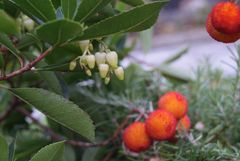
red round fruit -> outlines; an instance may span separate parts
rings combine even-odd
[[[206,27],[207,31],[211,37],[217,41],[225,43],[232,43],[237,41],[240,37],[240,32],[237,34],[225,34],[218,31],[214,28],[211,20],[211,14],[209,14],[206,22]]]
[[[213,7],[212,12],[212,23],[215,29],[220,32],[222,33],[229,34],[236,34],[240,32],[240,8],[236,3],[230,2],[220,2]]]
[[[189,115],[185,115],[184,117],[180,119],[177,125],[177,130],[180,131],[189,131],[191,127],[191,122],[189,117],[187,116]]]
[[[123,140],[124,144],[130,151],[139,153],[140,152],[147,150],[152,144],[152,140],[148,135],[146,131],[145,124],[146,123],[140,122],[134,122],[125,129],[123,135]]]
[[[160,98],[158,102],[158,109],[164,109],[171,113],[178,119],[182,118],[187,112],[188,110],[188,105],[187,100],[181,93],[175,92],[169,92],[160,97]]]
[[[165,110],[156,110],[150,114],[146,121],[146,127],[147,133],[152,139],[160,141],[165,140],[167,140],[171,138],[175,135],[176,130],[176,126],[177,122],[175,117],[169,112]]]

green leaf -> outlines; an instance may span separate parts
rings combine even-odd
[[[67,62],[71,61],[80,55],[82,55],[83,54],[81,49],[78,43],[76,42],[71,42],[57,47],[53,49],[53,50],[46,58],[47,62],[52,65],[53,64],[63,64]],[[58,56],[61,55],[61,57]]]
[[[64,156],[64,161],[76,161],[76,156],[74,148],[70,145],[66,145],[65,147]]]
[[[100,148],[98,147],[94,148],[90,148],[85,150],[82,156],[82,157],[81,161],[96,161],[96,157],[98,153],[100,150]]]
[[[61,5],[61,0],[51,0],[53,4],[56,9]]]
[[[28,34],[23,35],[20,41],[17,45],[18,50],[19,49],[22,49],[26,47],[28,47],[32,45],[36,45],[41,52],[43,48],[43,46],[41,42],[37,37],[37,36],[31,33],[26,33]]]
[[[14,161],[15,153],[15,149],[16,139],[13,139],[10,145],[9,146],[9,152],[8,157],[8,161]]]
[[[82,26],[78,23],[73,21],[67,20],[56,20],[48,23],[44,24],[40,26],[36,29],[37,34],[41,40],[53,44],[57,44],[65,42],[78,36],[82,34]]]
[[[137,25],[129,30],[128,32],[138,32],[148,29],[154,25],[159,15],[159,12],[157,12],[153,14],[147,19]]]
[[[127,4],[132,6],[136,6],[144,4],[144,1],[142,0],[120,0],[123,2]]]
[[[35,88],[18,88],[16,89],[10,89],[11,92],[18,97],[30,105],[33,106],[39,110],[50,118],[64,126],[76,132],[84,137],[89,140],[93,142],[95,134],[94,130],[94,126],[91,119],[89,117],[87,113],[86,113],[82,110],[75,104],[59,95],[50,92],[46,90]]]
[[[55,73],[54,72],[50,72],[49,71],[45,72],[39,72],[40,76],[41,74],[41,79],[45,81],[47,84],[50,90],[56,93],[56,94],[60,94],[61,96],[62,92],[62,89],[59,81]]]
[[[0,161],[7,161],[8,159],[8,146],[7,142],[4,137],[0,135]]]
[[[162,63],[164,64],[168,64],[172,63],[180,58],[184,55],[187,54],[188,50],[188,48],[185,48],[183,49],[171,57],[167,59],[167,60]]]
[[[58,142],[56,143],[51,144],[47,146],[46,146],[39,151],[38,153],[34,155],[32,159],[29,161],[61,161],[63,160],[64,146],[64,142]]]
[[[4,10],[6,13],[14,18],[17,18],[19,16],[20,12],[21,11],[17,8],[18,7],[14,5],[11,1],[7,0],[3,0]]]
[[[75,11],[77,7],[77,0],[61,0],[61,4],[64,16],[66,18],[72,19],[74,15]]]
[[[0,32],[8,34],[12,34],[17,35],[19,32],[20,31],[18,26],[15,20],[8,15],[2,10],[0,10],[0,21],[1,23],[0,28]]]
[[[2,1],[0,1],[0,9],[4,9],[4,5]]]
[[[11,41],[6,34],[4,34],[0,33],[0,44],[1,44],[6,47],[10,52],[11,50],[11,52],[19,61],[19,62],[21,61],[21,57],[19,55],[20,52],[18,51],[12,43]]]
[[[57,94],[62,95],[62,88],[59,80],[54,72],[49,71],[45,71],[41,72],[39,70],[39,73],[41,77],[41,79],[45,81],[47,84],[50,90],[56,93]],[[48,65],[44,62],[41,62],[41,65],[45,65],[43,64]]]
[[[144,31],[140,33],[141,45],[144,51],[144,53],[146,53],[150,50],[152,46],[153,34],[153,28],[151,28],[149,29]]]
[[[175,83],[187,83],[191,81],[192,80],[190,76],[185,74],[186,73],[182,73],[178,70],[174,69],[169,66],[165,65],[161,65],[159,68],[160,71],[162,75],[171,81]]]
[[[44,133],[41,133],[41,131],[31,130],[27,129],[29,130],[22,130],[18,132],[16,142],[16,150],[14,159],[16,159],[13,161],[21,161],[30,156],[32,156],[44,146],[48,145],[50,143],[48,139],[48,138],[45,137]]]
[[[40,75],[40,79],[41,79],[46,82],[50,90],[56,93],[57,94],[62,95],[62,88],[60,83],[55,73],[50,71],[51,72],[47,71],[42,71],[44,72],[39,71],[38,72]],[[36,56],[30,52],[26,52],[25,55],[29,61],[30,61],[36,58]],[[49,66],[48,65],[45,61],[46,60],[43,60],[39,62],[36,66],[37,67]]]
[[[0,33],[0,44],[2,44],[4,46],[10,51],[14,54],[16,55],[20,53],[19,52],[15,47],[7,35],[5,34]]]
[[[56,19],[55,10],[53,5],[51,1],[49,0],[9,0],[18,6],[22,11],[30,17],[35,17],[36,17],[44,22]],[[34,19],[36,18],[32,18]]]
[[[85,20],[90,16],[96,13],[97,12],[109,3],[112,1],[110,0],[82,0],[82,1],[78,8],[77,15],[76,13],[75,19],[76,21],[80,21],[81,22]]]
[[[127,32],[131,31],[133,31],[131,32],[144,30],[150,27],[154,24],[157,19],[159,12],[162,7],[162,6],[168,1],[164,0],[163,1],[159,1],[143,5],[136,7],[131,10],[112,17],[106,19],[95,24],[91,26],[85,30],[83,35],[78,38],[78,39],[82,40],[95,38],[108,36],[108,35]]]

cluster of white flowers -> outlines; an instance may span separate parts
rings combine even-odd
[[[106,85],[107,84],[110,82],[112,73],[113,75],[114,73],[119,80],[123,80],[124,78],[124,71],[123,67],[119,66],[118,65],[118,54],[114,51],[107,50],[105,51],[97,52],[94,54],[91,53],[91,50],[93,47],[90,41],[88,40],[84,41],[79,42],[81,48],[84,52],[82,56],[78,57],[71,62],[69,68],[70,70],[74,70],[76,68],[78,60],[81,68],[84,69],[87,75],[90,76],[92,75],[92,71],[91,70],[95,68],[97,66],[101,78],[104,79]]]

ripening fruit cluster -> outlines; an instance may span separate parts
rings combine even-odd
[[[85,70],[85,71],[88,76],[92,76],[92,74],[91,70],[95,68],[97,66],[101,78],[104,79],[105,84],[107,84],[110,82],[111,76],[114,73],[119,80],[124,80],[124,71],[123,67],[119,66],[118,65],[118,54],[114,51],[107,50],[107,51],[96,52],[95,54],[92,54],[90,51],[93,47],[90,41],[88,40],[84,41],[81,41],[79,44],[81,48],[84,52],[82,56],[78,57],[72,61],[70,63],[69,69],[72,70],[74,70],[76,68],[78,60],[79,60],[80,67]]]
[[[240,6],[236,3],[232,2],[228,1],[230,2],[220,2],[215,5],[212,9],[207,18],[206,25],[206,27],[207,31],[211,37],[217,41],[225,43],[231,43],[235,42],[240,39]]]
[[[131,151],[138,153],[146,150],[150,148],[154,140],[155,141],[171,141],[176,140],[175,136],[177,132],[181,132],[186,133],[190,130],[191,126],[190,120],[187,114],[188,110],[188,103],[186,98],[181,93],[175,92],[168,92],[160,97],[158,101],[158,108],[154,112],[150,113],[144,122],[137,121],[131,124],[124,130],[123,137],[123,141],[126,148]]]

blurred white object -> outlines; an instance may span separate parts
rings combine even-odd
[[[196,11],[201,10],[207,6],[208,6],[208,1],[206,0],[183,0],[180,6],[180,9],[184,11],[184,12],[188,12],[189,14],[189,12],[194,13],[196,13]]]
[[[201,122],[197,122],[195,126],[195,129],[199,131],[203,131],[205,127],[203,123]]]
[[[47,125],[46,116],[41,112],[35,109],[34,108],[31,114],[31,116],[37,120],[41,123],[45,125]],[[28,123],[32,123],[34,121],[30,120],[32,119],[26,118],[26,120]]]

